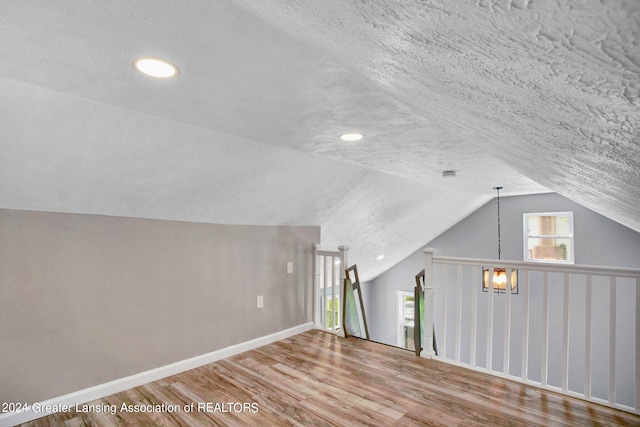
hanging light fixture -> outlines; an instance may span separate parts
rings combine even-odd
[[[518,294],[517,281],[517,270],[512,268],[509,280],[507,280],[507,268],[499,267],[487,268],[483,267],[483,291],[488,292],[490,288],[490,282],[492,281],[494,292],[501,293],[506,292],[507,286],[509,286],[512,294]],[[501,244],[500,209],[500,197],[499,192],[504,187],[493,187],[493,189],[497,191],[497,213],[498,235],[498,260],[501,260]],[[491,280],[491,270],[493,270],[492,280]]]

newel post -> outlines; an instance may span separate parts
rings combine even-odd
[[[312,305],[313,321],[316,328],[321,329],[320,302],[320,293],[318,263],[318,244],[314,242],[313,247],[313,252],[312,275]]]
[[[433,346],[434,316],[434,273],[433,264],[434,248],[426,248],[422,251],[425,255],[425,259],[424,294],[424,317],[423,340],[422,339],[423,346],[422,357],[431,358],[435,356],[435,352]]]
[[[339,289],[341,290],[340,301],[343,301],[340,305],[340,319],[343,321],[345,314],[344,310],[345,306],[344,297],[346,294],[344,289],[346,276],[346,270],[348,267],[348,256],[349,246],[343,245],[338,247],[340,260],[339,281]],[[342,337],[346,337],[346,332],[344,327],[340,329],[340,333]]]

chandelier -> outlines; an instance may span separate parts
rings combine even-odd
[[[490,278],[491,270],[493,270],[493,291],[499,293],[504,293],[509,285],[512,294],[518,294],[517,281],[517,270],[513,268],[508,281],[507,272],[507,268],[499,267],[495,267],[491,268],[487,267],[483,267],[483,276],[482,289],[484,292],[488,292],[490,288]],[[498,235],[498,260],[501,260],[501,244],[500,209],[500,190],[504,187],[494,187],[493,189],[497,191],[497,213]]]

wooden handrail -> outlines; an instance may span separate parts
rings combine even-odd
[[[516,268],[531,271],[541,271],[562,273],[583,274],[588,274],[600,276],[612,276],[635,278],[640,277],[640,269],[616,267],[588,265],[528,262],[490,259],[463,258],[439,256],[433,256],[433,262],[441,264],[458,265],[487,266],[509,268]]]
[[[425,303],[425,309],[431,310],[431,315],[425,314],[425,321],[431,326],[436,308],[434,292],[453,286],[457,302],[454,306],[457,311],[453,325],[457,331],[449,337],[455,340],[455,355],[446,355],[447,324],[452,324],[447,319],[447,292],[440,293],[438,304],[442,314],[438,328],[443,336],[443,351],[437,358],[448,363],[456,364],[577,397],[640,415],[640,380],[636,377],[631,387],[635,389],[630,403],[628,391],[624,400],[619,400],[617,394],[619,374],[617,351],[618,342],[629,342],[635,338],[635,373],[640,371],[640,269],[636,268],[502,260],[435,256],[432,248],[423,250],[425,254],[425,291],[433,293],[431,300]],[[522,329],[520,374],[515,375],[510,372],[510,350],[519,348],[511,343],[512,297],[508,291],[503,299],[495,301],[493,293],[488,293],[485,303],[487,338],[485,342],[487,354],[483,365],[478,365],[475,357],[477,321],[479,317],[477,295],[478,273],[481,267],[492,269],[501,268],[521,271],[523,291],[519,304]],[[584,331],[576,333],[584,337],[584,391],[571,388],[569,375],[571,362],[570,354],[574,351],[583,352],[582,348],[570,350],[570,313],[577,309],[584,314]],[[501,308],[504,314],[503,339],[502,369],[498,371],[492,367],[494,334],[494,308]],[[469,344],[468,362],[460,360],[462,318],[460,314],[464,294],[470,285],[473,290],[469,295],[472,314],[465,339]],[[624,328],[624,337],[618,337],[617,320],[621,313],[619,306],[623,301],[628,307],[630,299],[635,299],[635,328]],[[555,359],[560,358],[561,371],[555,374],[557,383],[553,385],[548,382],[550,346],[550,331],[560,329]],[[529,339],[533,327],[540,335],[539,362],[539,378],[529,372],[529,358],[536,355],[530,352]],[[602,313],[599,318],[608,325],[608,340],[595,342],[595,331],[592,327],[596,304]],[[606,400],[593,395],[592,377],[596,371],[605,373],[608,387]],[[553,305],[551,299],[551,289],[561,293],[562,306],[556,314],[558,318],[552,329],[550,315]],[[595,347],[609,352],[608,365],[594,367],[591,357]],[[591,296],[596,294],[592,278],[599,277],[598,283],[608,288],[609,297],[596,301]],[[575,305],[570,295],[582,286],[572,286],[582,284],[585,305]],[[530,323],[530,314],[535,307],[538,314],[538,323]],[[538,301],[535,306],[530,296],[531,289],[537,289]],[[425,325],[422,335],[426,338],[429,326]],[[442,268],[436,276],[433,268],[437,265]],[[570,276],[585,276],[575,280]],[[625,290],[626,294],[619,295],[619,290]],[[450,272],[453,268],[455,278]],[[623,383],[629,387],[629,381]]]

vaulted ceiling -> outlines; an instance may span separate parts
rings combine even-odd
[[[0,208],[82,213],[216,223],[275,225],[321,225],[323,249],[347,244],[365,280],[376,276],[494,197],[493,186],[504,186],[502,195],[556,192],[640,232],[640,1],[591,0],[359,1],[206,0],[12,1],[0,2]],[[161,57],[179,65],[179,77],[163,80],[143,76],[132,67],[133,60],[145,56]],[[362,141],[346,143],[338,138],[345,132],[363,133]],[[456,170],[456,178],[442,178],[443,170]]]

